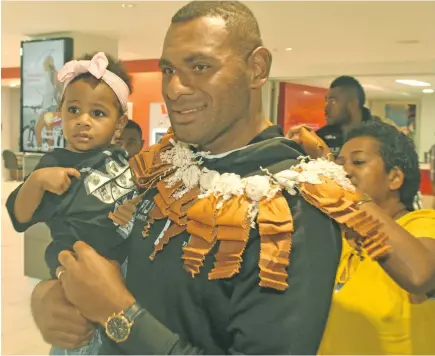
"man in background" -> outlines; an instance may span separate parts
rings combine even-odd
[[[316,132],[319,137],[326,143],[335,157],[339,152],[344,142],[344,135],[353,128],[363,122],[371,119],[370,111],[364,107],[366,99],[364,90],[360,83],[354,77],[346,76],[340,76],[332,82],[326,96],[325,111],[325,117],[328,124]]]
[[[315,134],[329,147],[329,152],[324,152],[324,154],[333,154],[336,158],[344,142],[344,135],[353,128],[361,123],[372,119],[370,111],[364,106],[366,98],[364,90],[360,83],[355,78],[348,76],[340,76],[332,82],[325,98],[325,116],[327,125],[318,130]],[[303,125],[298,125],[288,130],[287,137],[295,141],[304,146],[304,142],[301,141],[300,134],[300,130],[302,126],[313,133],[311,128]]]
[[[131,158],[142,150],[144,144],[144,140],[142,138],[142,130],[140,126],[135,122],[133,120],[129,120],[126,125],[123,132],[120,137],[116,142],[128,152],[129,159]]]

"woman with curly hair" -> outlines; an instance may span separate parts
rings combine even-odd
[[[337,274],[336,286],[328,322],[319,354],[435,354],[435,299],[435,210],[414,210],[413,202],[420,186],[420,174],[417,154],[412,140],[389,124],[376,122],[372,122],[359,126],[350,132],[338,158],[338,163],[342,164],[351,181],[366,198],[360,208],[379,219],[382,225],[381,229],[388,238],[387,243],[392,247],[387,256],[378,261],[374,261],[367,257],[364,252],[358,254],[348,241],[344,241],[341,260]]]

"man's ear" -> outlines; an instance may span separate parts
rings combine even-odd
[[[258,89],[262,87],[266,82],[269,76],[272,60],[272,56],[269,50],[263,47],[258,47],[253,51],[248,60],[251,68],[251,89]]]
[[[360,105],[359,101],[355,98],[350,98],[347,103],[349,110],[353,113],[359,112],[357,111],[360,110]]]

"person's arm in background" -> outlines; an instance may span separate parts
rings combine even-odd
[[[291,198],[291,209],[293,214],[295,230],[293,234],[292,249],[288,271],[288,288],[283,292],[262,288],[258,284],[258,268],[260,249],[260,239],[257,234],[251,238],[245,251],[243,264],[240,274],[228,280],[214,281],[209,283],[227,283],[231,284],[230,317],[228,327],[220,332],[231,332],[232,345],[229,345],[227,352],[231,354],[316,354],[326,323],[334,287],[337,267],[341,252],[341,233],[337,226],[326,216],[300,198]],[[68,299],[79,309],[82,315],[103,325],[113,312],[126,309],[134,302],[134,298],[126,288],[121,273],[108,261],[82,242],[77,242],[74,248],[74,254],[64,250],[59,256],[59,260],[66,270],[62,277],[62,284]],[[130,336],[125,342],[115,344],[122,354],[203,354],[207,352],[187,340],[183,340],[145,310],[135,319]],[[47,311],[43,317],[52,318]],[[104,352],[117,353],[116,349]],[[41,330],[43,334],[48,330]]]
[[[294,141],[299,144],[310,157],[314,159],[323,157],[328,158],[331,152],[327,145],[310,127],[303,125],[298,125],[291,128],[287,133],[286,137]]]
[[[416,236],[412,235],[384,212],[383,210],[374,203],[369,202],[361,205],[360,209],[367,212],[370,216],[374,216],[381,224],[380,231],[388,237],[387,244],[391,246],[391,250],[386,257],[379,260],[381,266],[399,286],[411,293],[415,294],[432,295],[435,291],[435,218],[422,219],[419,225],[421,227]]]

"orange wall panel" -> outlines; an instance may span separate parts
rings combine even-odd
[[[137,60],[123,61],[123,64],[126,69],[129,73],[148,72],[158,72],[160,71],[158,63],[159,61],[156,59],[146,59],[142,60]]]
[[[288,83],[281,83],[279,97],[278,122],[286,132],[293,126],[300,124],[304,124],[313,127],[314,129],[318,129],[326,124],[324,111],[325,97],[327,89],[303,85]]]
[[[19,67],[17,68],[2,68],[1,71],[1,79],[19,79],[21,74],[20,73],[20,69]]]

